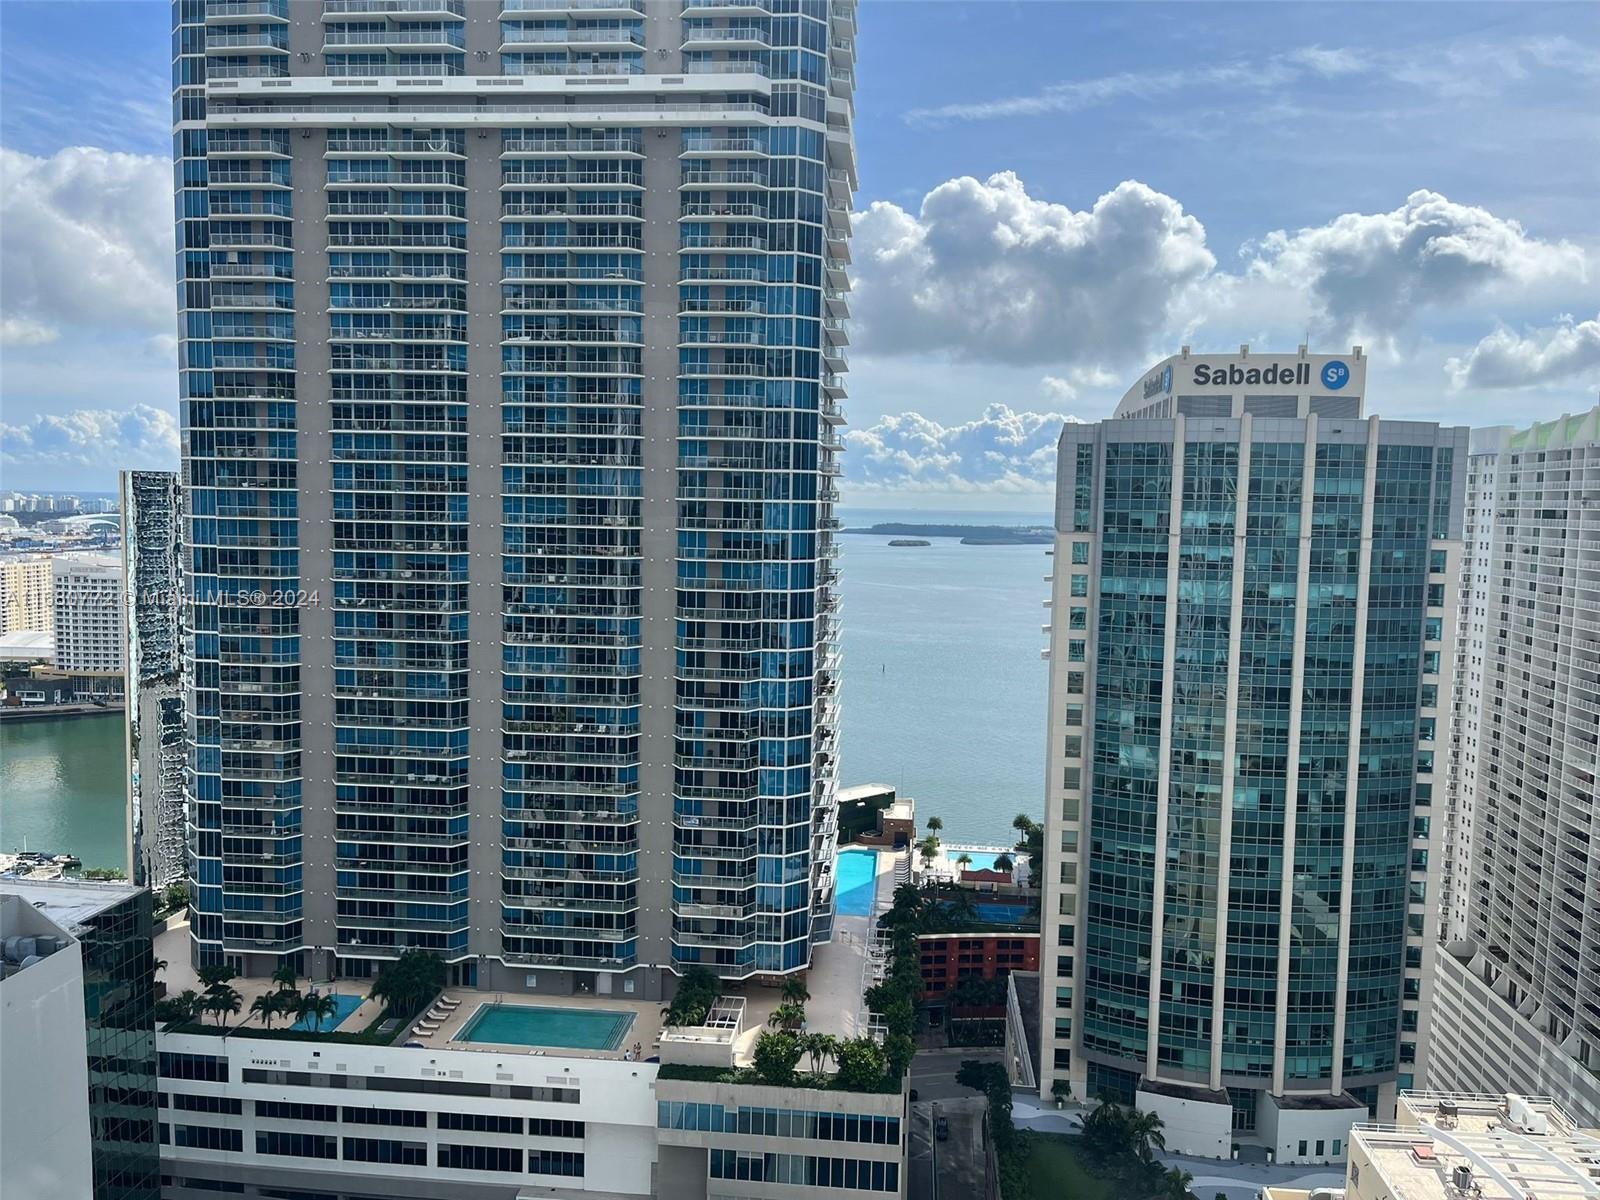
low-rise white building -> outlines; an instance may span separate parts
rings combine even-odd
[[[377,1018],[373,1001],[349,1014],[335,1036],[284,1038],[250,1026],[245,1033],[159,1033],[164,1200],[213,1200],[218,1191],[253,1197],[314,1195],[329,1200],[501,1200],[656,1197],[684,1200],[806,1198],[818,1187],[841,1200],[892,1200],[905,1195],[907,1092],[844,1089],[802,1074],[791,1087],[762,1084],[751,1071],[754,1045],[782,997],[776,987],[749,986],[718,1001],[701,1027],[664,1027],[662,1003],[616,994],[553,998],[451,987],[422,1020],[385,1044],[358,1044],[351,1035]],[[821,947],[810,977],[807,1030],[845,1037],[862,1035],[863,940],[854,938]],[[167,950],[169,991],[195,986],[181,962],[182,930]],[[244,1009],[274,983],[240,979]],[[335,986],[365,992],[365,980]]]

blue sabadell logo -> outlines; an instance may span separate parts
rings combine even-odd
[[[1350,370],[1345,362],[1338,360],[1333,360],[1325,364],[1321,372],[1321,383],[1330,390],[1340,390],[1350,379]]]
[[[1169,365],[1163,369],[1161,383],[1162,391],[1170,393],[1172,389],[1172,367]]]

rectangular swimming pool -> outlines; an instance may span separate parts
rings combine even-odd
[[[452,1041],[588,1050],[617,1050],[635,1019],[632,1012],[584,1008],[571,1008],[499,1003],[483,1004]]]
[[[877,852],[873,850],[852,849],[838,852],[836,869],[836,913],[841,916],[871,916],[876,893],[876,874]]]
[[[298,1031],[320,1030],[324,1032],[334,1030],[363,1003],[363,997],[353,994],[335,993],[332,997],[335,1003],[334,1014],[318,1023],[309,1016],[300,1017],[289,1029]]]

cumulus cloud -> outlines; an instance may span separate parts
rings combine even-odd
[[[1585,251],[1570,241],[1541,239],[1510,219],[1431,191],[1417,190],[1391,211],[1340,214],[1321,225],[1272,232],[1243,246],[1239,270],[1219,270],[1202,225],[1175,199],[1136,181],[1125,181],[1082,211],[1031,196],[1017,175],[1006,171],[981,182],[969,176],[950,180],[929,191],[916,213],[879,201],[857,218],[855,243],[857,344],[872,356],[935,355],[963,361],[1052,366],[1053,397],[1068,400],[1151,354],[1194,340],[1300,338],[1307,327],[1322,339],[1396,346],[1420,316],[1469,302],[1538,303],[1589,278]]]
[[[0,148],[0,288],[4,291],[7,316],[0,335],[7,345],[34,345],[54,339],[64,326],[83,325],[166,329],[173,319],[171,163],[159,156],[115,153],[92,147],[69,147],[45,158]]]
[[[1600,377],[1600,318],[1576,322],[1567,314],[1550,327],[1531,330],[1523,336],[1503,327],[1483,338],[1464,356],[1447,360],[1446,367],[1454,387],[1515,388],[1563,380],[1590,371]]]
[[[1063,424],[1079,419],[1059,412],[1014,411],[1002,402],[989,405],[977,420],[948,427],[913,411],[885,416],[868,428],[845,433],[849,453],[845,455],[847,481],[857,490],[960,492],[1047,493],[1053,486],[1056,444]]]
[[[1419,189],[1389,213],[1345,213],[1322,225],[1293,231],[1275,231],[1245,249],[1247,264],[1243,278],[1219,281],[1226,290],[1263,286],[1273,291],[1304,291],[1321,331],[1333,337],[1363,336],[1381,338],[1405,326],[1419,309],[1436,308],[1483,292],[1525,290],[1548,284],[1582,283],[1587,275],[1583,249],[1567,241],[1545,241],[1529,235],[1519,223],[1477,207],[1457,203],[1435,192]]]
[[[60,415],[38,415],[20,425],[0,424],[0,462],[37,478],[42,471],[106,473],[128,468],[175,469],[179,456],[179,430],[174,414],[146,404],[137,404],[126,410],[82,409]]]
[[[858,269],[853,309],[860,328],[858,342],[875,354],[948,352],[958,357],[1016,362],[1066,362],[1076,358],[1119,359],[1140,351],[1165,326],[1175,294],[1204,277],[1216,266],[1201,224],[1176,201],[1136,181],[1123,182],[1084,212],[1031,197],[1015,173],[1002,172],[982,181],[971,177],[954,178],[928,192],[917,215],[881,200],[856,219],[853,255]]]

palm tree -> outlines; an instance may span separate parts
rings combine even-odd
[[[797,976],[787,978],[783,985],[781,993],[783,1001],[799,1004],[805,1004],[811,997],[804,979]]]
[[[322,1022],[334,1016],[337,1011],[337,1003],[331,994],[323,993],[300,998],[296,1007],[297,1018],[309,1018],[314,1029],[320,1031]]]
[[[804,1023],[806,1014],[803,1006],[795,1003],[785,1002],[776,1007],[769,1017],[768,1025],[773,1028],[796,1029]]]
[[[832,1034],[820,1033],[807,1033],[801,1040],[805,1053],[810,1057],[813,1074],[821,1074],[823,1064],[837,1056],[840,1040]]]
[[[970,854],[963,852],[957,856],[955,861],[958,869],[965,870],[973,861]]]
[[[226,1017],[240,1012],[244,1000],[239,992],[227,984],[218,984],[208,989],[202,1001],[205,1011],[212,1013],[217,1018],[219,1027],[226,1027]]]
[[[173,999],[173,1003],[176,1009],[182,1014],[181,1018],[185,1023],[193,1021],[205,1011],[203,1007],[204,998],[198,993],[192,989],[186,989]]]
[[[289,962],[285,962],[272,972],[271,978],[273,982],[277,984],[280,991],[294,990],[298,979],[297,973],[293,965]]]
[[[1012,828],[1025,837],[1032,829],[1035,823],[1028,814],[1019,812],[1012,820]]]
[[[1135,1110],[1127,1114],[1128,1135],[1131,1149],[1141,1161],[1148,1163],[1152,1161],[1154,1149],[1165,1149],[1162,1117],[1154,1113]]]
[[[1187,1200],[1191,1193],[1191,1188],[1194,1180],[1191,1173],[1180,1168],[1174,1167],[1164,1172],[1161,1178],[1162,1191],[1169,1200]]]
[[[251,1003],[249,1010],[251,1015],[257,1017],[264,1028],[270,1029],[273,1018],[280,1014],[280,1007],[276,993],[263,993],[255,998]]]
[[[930,835],[919,843],[918,852],[925,868],[931,865],[938,853],[938,844],[937,839]]]
[[[932,816],[926,821],[926,826],[930,834],[936,835],[944,829],[944,823],[940,817],[936,816]]]

